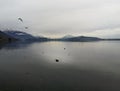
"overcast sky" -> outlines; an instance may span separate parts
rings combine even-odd
[[[76,35],[99,36],[97,37],[115,37],[113,38],[119,37],[120,39],[120,0],[0,0],[0,29],[4,30],[7,29],[15,29],[32,33],[38,35],[43,35],[51,37],[58,37],[63,36],[67,34]],[[17,20],[20,16],[24,21],[23,23]],[[28,30],[23,28],[25,27],[23,26],[28,26],[29,28]]]

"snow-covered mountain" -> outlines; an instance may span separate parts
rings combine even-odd
[[[15,38],[23,41],[28,39],[32,39],[35,38],[31,35],[27,33],[19,31],[4,31],[5,34],[6,32],[6,34]]]
[[[44,41],[48,39],[44,37],[37,37],[32,35],[25,32],[19,31],[4,31],[4,33],[10,36],[12,36],[12,37],[17,39],[21,41]]]
[[[9,35],[8,35],[2,31],[0,31],[0,42],[11,42],[17,40],[17,39]]]
[[[74,37],[75,36],[69,35],[64,36],[62,39],[66,39]]]

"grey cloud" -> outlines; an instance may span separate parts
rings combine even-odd
[[[120,1],[118,0],[10,0],[0,0],[0,10],[1,14],[0,15],[0,24],[1,24],[0,28],[2,28],[4,29],[5,27],[18,29],[22,29],[22,27],[26,25],[29,26],[30,26],[30,28],[29,32],[33,32],[37,34],[48,34],[52,36],[53,35],[62,35],[71,33],[72,34],[80,34],[88,32],[92,32],[92,33],[97,30],[104,30],[110,28],[115,28],[119,27],[120,23],[120,17],[119,19],[120,13]],[[22,17],[25,21],[24,24],[19,23],[17,20],[18,17]]]

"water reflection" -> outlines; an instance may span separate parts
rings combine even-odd
[[[35,42],[22,42],[18,41],[18,42],[5,43],[0,43],[0,49],[15,49],[24,48],[29,46]]]
[[[120,50],[119,45],[120,47],[120,42],[116,42],[110,41],[112,42],[87,42],[83,43],[75,42],[52,42],[30,43],[21,43],[5,44],[1,45],[0,56],[0,90],[3,91],[120,91],[119,85],[120,83],[120,71],[119,73],[120,65]],[[60,61],[56,62],[56,59]]]

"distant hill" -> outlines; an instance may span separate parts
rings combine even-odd
[[[74,41],[79,42],[85,42],[92,41],[96,41],[103,40],[101,38],[93,37],[80,36],[76,37],[72,37],[68,38],[61,38],[62,41],[71,41],[76,42]]]
[[[0,31],[0,42],[9,42],[17,40],[24,42],[35,42],[50,41],[63,41],[78,42],[85,42],[98,41],[102,40],[103,41],[120,41],[120,39],[103,39],[96,37],[81,36],[77,36],[77,37],[71,35],[67,35],[61,38],[52,38],[40,37],[34,36],[25,32],[18,31],[14,31],[10,30],[12,31]]]
[[[2,31],[0,31],[0,42],[10,42],[18,40],[17,39],[9,35],[8,35]]]
[[[32,35],[25,32],[17,31],[4,31],[4,33],[10,36],[12,36],[12,37],[17,39],[21,41],[47,41],[47,38],[43,37],[37,37]]]
[[[62,38],[63,39],[73,38],[74,36],[71,35],[67,35]]]
[[[10,36],[12,36],[12,37],[23,41],[28,39],[32,39],[35,38],[31,35],[24,32],[18,31],[4,31],[4,33]]]

